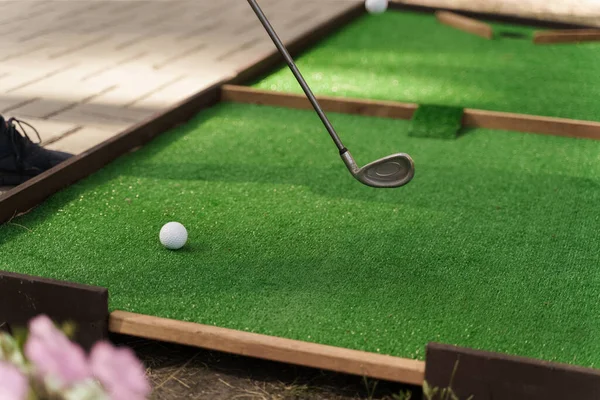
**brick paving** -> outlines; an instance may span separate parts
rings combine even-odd
[[[200,91],[217,82],[229,79],[245,66],[274,52],[275,48],[247,3],[242,0],[192,0],[115,1],[101,0],[73,1],[0,1],[0,114],[24,119],[39,130],[45,147],[80,153]],[[285,42],[294,39],[357,4],[360,0],[327,1],[313,0],[261,0],[260,4]]]

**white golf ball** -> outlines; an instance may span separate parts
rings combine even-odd
[[[382,13],[387,10],[388,6],[388,0],[366,0],[365,2],[365,6],[368,12],[374,14],[378,14]]]
[[[182,248],[186,244],[188,237],[188,233],[185,227],[181,223],[177,222],[169,222],[162,227],[159,234],[159,238],[162,245],[169,249],[174,250]]]

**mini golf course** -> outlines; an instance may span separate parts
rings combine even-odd
[[[452,140],[409,136],[411,122],[336,114],[331,118],[360,163],[387,154],[393,149],[408,152],[416,160],[417,174],[410,184],[399,190],[378,190],[361,185],[349,176],[313,112],[261,106],[222,103],[133,153],[123,157],[88,178],[56,194],[37,209],[0,227],[3,270],[107,287],[110,291],[110,308],[115,309],[403,357],[422,358],[426,342],[435,341],[592,367],[600,363],[600,319],[596,301],[600,292],[598,203],[600,199],[600,142],[514,132],[473,129]],[[180,251],[167,251],[158,243],[158,229],[170,220],[182,221],[190,233],[190,243]]]

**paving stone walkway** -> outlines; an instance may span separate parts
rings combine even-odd
[[[22,118],[37,128],[46,147],[79,154],[217,82],[233,77],[241,68],[274,52],[275,48],[245,0],[172,0],[116,1],[100,0],[72,1],[21,0],[17,1],[0,1],[0,114]],[[284,41],[288,41],[311,30],[361,1],[281,0],[260,0],[261,6]]]

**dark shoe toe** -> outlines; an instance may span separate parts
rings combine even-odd
[[[72,157],[73,155],[69,153],[58,151],[46,150],[46,151],[51,153],[48,156],[50,165],[53,167]]]
[[[68,153],[59,151],[51,150],[35,145],[35,149],[32,148],[32,150],[29,154],[29,157],[24,161],[29,165],[36,169],[38,169],[42,172],[55,166],[72,157],[72,155]]]

